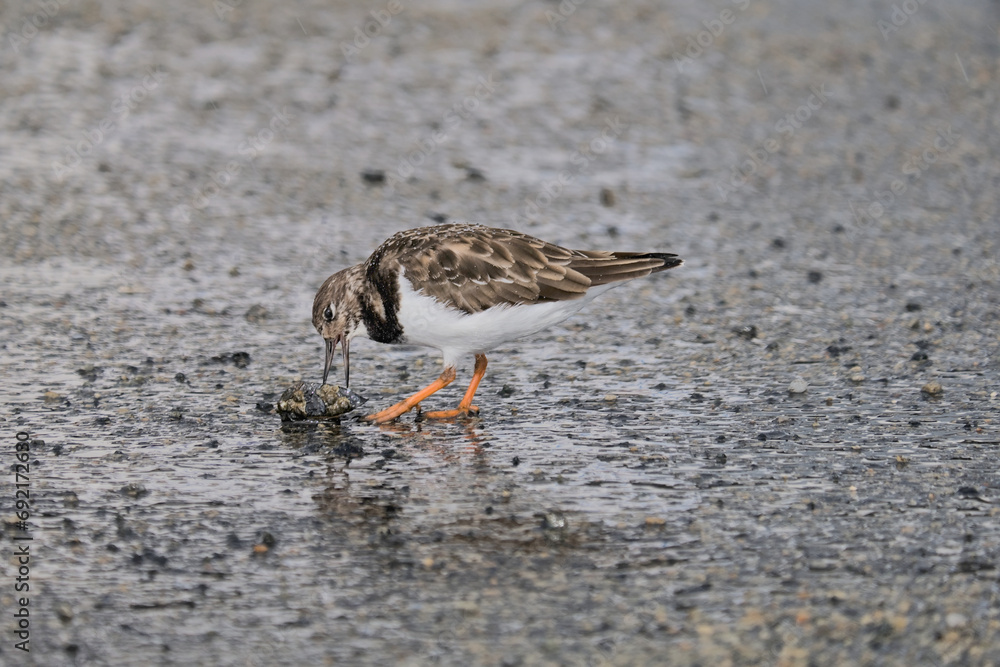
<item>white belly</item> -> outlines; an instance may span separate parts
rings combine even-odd
[[[450,308],[433,298],[414,291],[408,280],[401,275],[399,280],[401,300],[398,317],[403,329],[403,342],[435,348],[442,351],[444,366],[454,365],[464,357],[478,353],[484,353],[506,342],[540,331],[569,317],[581,309],[592,299],[613,285],[604,285],[592,288],[580,299],[525,305],[500,305],[478,313],[468,314]]]

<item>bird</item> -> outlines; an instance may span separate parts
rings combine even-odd
[[[458,361],[474,355],[474,371],[468,388],[456,409],[424,412],[424,418],[443,419],[479,414],[472,400],[487,368],[487,353],[502,344],[541,331],[573,315],[599,294],[619,283],[680,266],[684,261],[673,253],[572,250],[518,231],[468,223],[449,223],[400,231],[383,242],[364,262],[330,275],[317,291],[313,304],[312,323],[325,342],[323,381],[326,385],[338,343],[342,348],[346,387],[350,386],[349,348],[353,338],[362,337],[381,343],[426,346],[441,351],[443,370],[437,379],[413,395],[363,419],[375,424],[384,424],[400,417],[455,380]]]

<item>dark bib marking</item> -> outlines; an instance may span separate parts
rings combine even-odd
[[[367,275],[370,284],[374,286],[381,299],[385,312],[385,318],[380,315],[368,295],[363,295],[361,301],[362,319],[371,340],[382,343],[394,343],[401,342],[403,330],[398,318],[399,298],[396,272],[383,272],[368,270]]]

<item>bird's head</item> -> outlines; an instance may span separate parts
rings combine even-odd
[[[349,342],[360,330],[363,325],[361,319],[361,311],[356,284],[360,278],[357,266],[339,272],[329,277],[318,290],[314,300],[312,315],[312,321],[315,328],[325,340],[325,358],[322,384],[326,384],[334,356],[337,343],[341,344],[344,358],[345,376],[345,386],[349,387]]]

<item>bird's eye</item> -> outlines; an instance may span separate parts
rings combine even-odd
[[[327,306],[323,312],[323,316],[326,322],[332,322],[334,315],[331,306]]]

